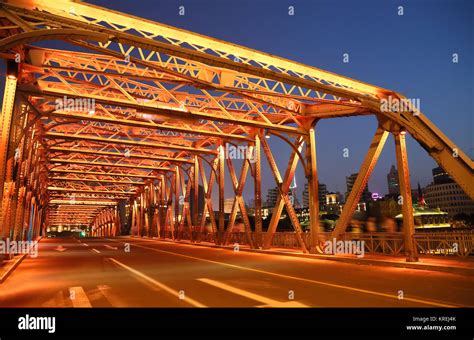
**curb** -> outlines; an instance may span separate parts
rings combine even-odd
[[[28,254],[22,254],[15,259],[15,258],[6,262],[3,272],[0,277],[0,284],[4,282],[5,282],[8,277],[16,268]]]
[[[398,262],[382,260],[358,259],[346,258],[322,255],[291,253],[277,251],[257,249],[240,248],[239,251],[243,251],[255,253],[267,254],[310,259],[321,260],[325,260],[341,262],[362,265],[388,267],[392,267],[423,270],[442,272],[470,276],[474,276],[474,269],[469,268],[457,267],[442,266],[427,264],[422,264],[406,262]],[[127,237],[133,238],[153,241],[153,240],[172,243],[176,243],[197,246],[213,248],[218,248],[232,250],[234,246],[229,246],[209,245],[205,244],[166,240],[155,238],[132,236]]]
[[[17,255],[17,257],[7,261],[6,262],[5,266],[1,267],[1,271],[4,272],[0,274],[0,284],[4,282],[5,282],[8,277],[19,265],[29,253],[26,253],[21,255]],[[36,244],[43,238],[41,237],[36,240],[35,244]]]

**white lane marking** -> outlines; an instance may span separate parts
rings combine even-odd
[[[442,307],[446,307],[450,308],[458,306],[419,299],[407,297],[405,296],[401,301],[398,296],[399,295],[385,293],[363,289],[342,285],[329,283],[327,282],[309,279],[271,272],[227,263],[211,260],[201,258],[177,253],[144,246],[132,243],[132,245],[138,247],[158,252],[165,253],[209,263],[218,264],[224,266],[243,270],[253,272],[269,275],[286,279],[296,280],[336,288],[352,291],[399,300],[400,302],[407,301]]]
[[[113,258],[107,258],[112,262],[125,269],[137,276],[141,278],[167,292],[178,298],[180,298],[179,292],[156,280],[143,273],[128,266]],[[182,300],[196,307],[208,307],[191,298],[187,297]]]
[[[54,250],[62,252],[66,250],[68,248],[66,248],[61,245],[57,247],[54,249]]]
[[[91,250],[97,253],[100,253],[100,251],[94,248],[91,249]]]
[[[58,307],[70,307],[70,305],[64,297],[64,293],[63,290],[61,290],[54,296],[42,304],[41,307],[47,307],[51,308]]]
[[[112,289],[110,286],[106,285],[98,285],[97,288],[100,294],[114,307],[127,307],[128,305],[127,303],[112,293]]]
[[[224,283],[210,279],[204,278],[200,278],[196,280],[209,284],[213,286],[230,292],[259,302],[269,307],[308,307],[307,305],[294,301],[283,302],[268,298],[245,290],[240,289]]]
[[[83,243],[83,246],[89,247],[89,245],[85,243]]]
[[[73,307],[77,308],[78,307],[92,307],[92,306],[82,286],[78,286],[74,287],[70,287],[69,290],[69,294]]]
[[[104,244],[105,248],[113,250],[118,250],[118,247],[114,247],[106,244],[105,246]]]

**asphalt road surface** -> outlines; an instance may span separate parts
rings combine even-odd
[[[455,274],[400,268],[368,266],[328,261],[261,254],[135,238],[95,239],[43,239],[39,244],[38,256],[34,258],[28,256],[0,287],[0,307],[268,307],[433,307],[474,306],[474,278]]]

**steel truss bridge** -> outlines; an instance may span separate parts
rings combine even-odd
[[[320,120],[370,115],[377,117],[378,125],[352,190],[331,237],[344,237],[347,226],[389,135],[394,135],[401,193],[403,200],[403,242],[408,261],[417,260],[417,248],[414,242],[414,224],[405,138],[408,132],[439,163],[470,197],[474,198],[473,161],[420,112],[413,110],[381,110],[381,101],[385,99],[405,100],[402,94],[259,51],[82,2],[59,0],[9,0],[0,4],[0,56],[8,63],[1,118],[0,163],[1,194],[0,236],[15,239],[35,238],[48,226],[71,225],[89,225],[95,236],[118,236],[123,221],[117,208],[126,202],[131,209],[131,234],[175,238],[186,236],[194,242],[202,241],[208,217],[212,226],[213,242],[224,244],[230,242],[237,214],[241,213],[245,228],[245,240],[252,247],[270,248],[284,206],[293,225],[298,244],[303,252],[316,252],[320,240],[316,140],[317,124]],[[289,188],[299,162],[303,167],[309,185],[310,209],[310,236],[304,234],[289,198]],[[268,231],[262,232],[261,159],[266,158],[280,192]],[[280,138],[290,145],[292,150],[286,169],[279,169],[266,139],[270,135]],[[245,146],[253,149],[252,162],[246,158],[240,170],[225,156],[228,146]],[[224,176],[227,167],[235,197],[227,229],[224,220]],[[242,194],[245,184],[253,180],[255,204],[255,225],[251,226]],[[35,47],[34,43],[51,40],[64,41],[72,49],[62,50]],[[192,201],[197,202],[199,184],[205,189],[204,212],[189,209]],[[218,191],[219,203],[215,208],[212,201],[213,188]]]

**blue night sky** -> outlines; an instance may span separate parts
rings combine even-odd
[[[420,98],[422,112],[464,151],[472,158],[474,154],[473,127],[473,27],[474,1],[450,1],[424,0],[402,1],[331,1],[309,0],[277,1],[273,0],[233,1],[186,0],[176,1],[96,1],[88,2],[253,48],[300,62],[362,81],[400,92],[410,98]],[[376,128],[375,117],[355,117],[322,121],[317,126],[317,148],[319,181],[328,185],[328,190],[345,192],[345,176],[357,172]],[[431,170],[436,164],[414,140],[408,137],[408,152],[412,185],[416,186],[419,181],[422,186],[431,183]],[[390,137],[369,183],[369,191],[387,193],[386,175],[395,160],[393,139]],[[289,149],[274,137],[269,140],[283,174],[288,159]],[[274,182],[265,160],[263,182],[264,199],[268,188],[274,186]],[[297,182],[301,192],[305,179],[300,166],[297,171]],[[452,53],[459,53],[459,64],[452,63]],[[349,53],[350,63],[343,63],[342,53]],[[227,184],[225,197],[233,197],[231,187]],[[185,16],[178,16],[179,5],[185,6]],[[245,195],[249,197],[253,189],[249,180]],[[295,6],[295,16],[288,15],[288,6]],[[396,10],[401,4],[404,8],[404,16],[399,16]],[[343,158],[343,148],[349,148],[350,158]]]

